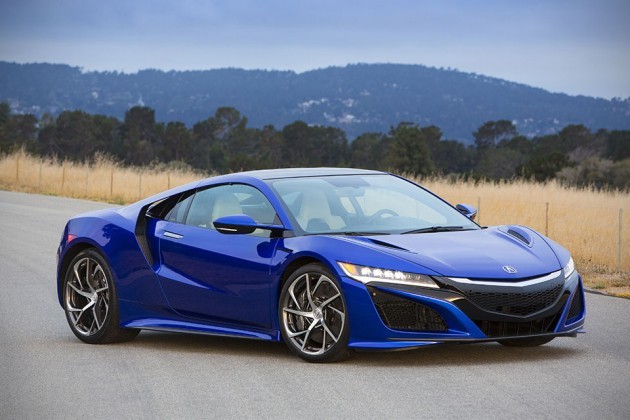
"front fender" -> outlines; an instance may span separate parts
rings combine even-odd
[[[88,248],[94,248],[103,256],[114,276],[114,281],[119,300],[139,303],[152,306],[168,306],[156,275],[141,251],[134,233],[124,226],[127,223],[116,223],[102,218],[86,216],[71,219],[66,226],[58,253],[59,259],[57,273],[57,289],[59,301],[62,305],[62,291],[63,277],[71,260],[82,250]],[[74,238],[68,242],[69,235]]]
[[[357,287],[367,290],[361,283],[347,279],[337,263],[344,262],[374,267],[388,268],[429,275],[438,275],[437,273],[409,261],[357,241],[350,241],[343,237],[318,235],[281,238],[277,244],[270,268],[270,277],[273,283],[272,288],[275,292],[271,294],[272,319],[274,320],[274,328],[278,328],[277,322],[278,300],[282,286],[282,280],[285,276],[287,270],[292,270],[307,263],[316,261],[322,264],[333,273],[342,285],[345,294],[348,282],[356,283]]]

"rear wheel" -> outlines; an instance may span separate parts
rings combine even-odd
[[[87,343],[96,344],[128,341],[137,336],[140,330],[119,328],[118,303],[112,273],[103,257],[96,250],[89,249],[81,252],[72,260],[64,277],[63,300],[66,317],[72,331],[79,339]]]
[[[323,265],[314,263],[303,266],[294,272],[285,283],[280,296],[278,313],[281,333],[290,350],[303,359],[310,362],[330,362],[343,360],[349,356],[350,352],[347,346],[349,334],[349,325],[345,300],[340,285],[333,276]]]
[[[531,347],[540,346],[552,341],[555,337],[533,337],[529,338],[521,338],[502,340],[497,341],[503,345],[511,347]]]

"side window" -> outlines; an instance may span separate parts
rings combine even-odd
[[[175,206],[168,212],[164,218],[164,220],[171,221],[169,222],[183,223],[190,203],[192,200],[193,194],[189,194],[186,196],[182,196]]]
[[[242,184],[232,184],[213,187],[197,191],[192,199],[186,220],[186,224],[214,230],[213,221],[221,217],[240,214],[245,214],[251,217],[259,223],[270,224],[277,220],[275,211],[267,199],[260,191],[253,187]]]
[[[186,212],[193,196],[194,190],[190,191],[187,191],[167,198],[152,204],[147,211],[147,214],[151,217],[178,223],[183,223],[185,218]]]

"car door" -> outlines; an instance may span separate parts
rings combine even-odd
[[[172,308],[182,315],[231,325],[245,325],[262,328],[271,328],[271,297],[270,264],[277,241],[268,231],[258,230],[249,235],[223,234],[217,231],[211,223],[218,218],[229,215],[246,214],[261,223],[277,223],[276,212],[262,192],[251,186],[243,184],[215,186],[196,191],[194,195],[186,197],[173,208],[172,215],[157,223],[155,233],[159,240],[160,265],[158,275],[164,292]]]

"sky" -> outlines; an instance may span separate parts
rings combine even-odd
[[[70,64],[87,70],[135,72],[142,69],[193,70],[231,67],[304,71],[319,68],[357,63],[400,63],[452,68],[522,83],[555,92],[609,98],[630,98],[630,0],[388,0],[53,0],[0,0],[0,60],[22,63],[41,62]]]

